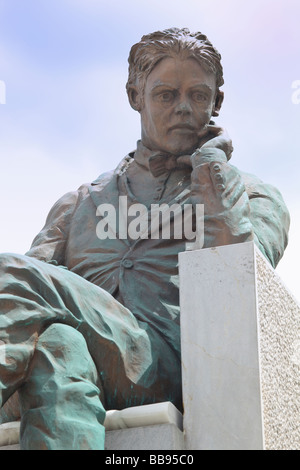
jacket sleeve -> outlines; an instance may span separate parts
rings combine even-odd
[[[65,248],[72,216],[76,208],[79,196],[79,191],[75,191],[73,192],[68,192],[56,202],[48,214],[45,225],[34,239],[30,249],[26,254],[28,256],[34,257],[43,261],[59,265],[64,265],[65,253]]]
[[[250,220],[253,228],[254,240],[260,250],[269,261],[274,268],[276,267],[283,255],[288,242],[288,234],[290,223],[290,216],[281,194],[274,186],[264,183],[253,175],[243,175],[250,203]]]

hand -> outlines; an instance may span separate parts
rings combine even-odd
[[[223,127],[217,126],[212,121],[198,134],[199,138],[199,145],[196,151],[204,149],[212,148],[216,148],[224,151],[228,161],[231,158],[233,150],[232,141],[227,132]],[[177,158],[177,163],[192,166],[191,155],[185,155]]]
[[[228,162],[233,151],[232,142],[226,130],[211,123],[199,133],[199,148],[190,156],[183,156],[178,158],[176,162],[190,165],[193,169],[191,176],[191,203],[196,204],[204,204],[204,247],[218,246],[248,241],[253,239],[252,225],[250,221],[250,208],[249,199],[243,182],[238,170],[231,166]]]
[[[227,163],[213,161],[202,164],[194,168],[191,178],[191,202],[194,204],[204,204],[204,247],[218,246],[243,242],[248,241],[253,239],[252,225],[250,221],[250,208],[249,199],[243,182],[240,175],[236,169]]]
[[[210,161],[194,168],[191,177],[191,195],[194,203],[202,203],[205,207],[205,213],[212,216],[232,209],[244,194],[247,196],[245,192],[245,188],[240,175],[236,169],[227,163],[223,163],[218,161]]]
[[[220,149],[224,151],[228,160],[231,158],[233,150],[232,141],[228,133],[223,127],[217,126],[211,121],[205,129],[201,131],[198,135],[200,140],[199,141],[199,149],[210,148],[216,148]]]

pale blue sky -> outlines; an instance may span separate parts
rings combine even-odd
[[[218,122],[226,127],[233,140],[235,150],[231,162],[241,169],[255,174],[265,181],[279,187],[291,212],[292,222],[289,247],[277,270],[288,287],[299,299],[297,266],[300,260],[299,156],[300,150],[299,136],[300,106],[292,103],[292,83],[300,78],[300,0],[255,0],[247,3],[237,0],[129,0],[125,1],[79,0],[0,0],[0,79],[6,83],[6,104],[0,104],[0,214],[2,225],[0,240],[0,252],[26,252],[35,234],[40,230],[53,203],[64,193],[77,188],[81,183],[90,181],[102,172],[115,167],[124,155],[135,148],[136,141],[140,136],[139,115],[129,107],[125,91],[127,75],[127,59],[130,47],[144,34],[155,30],[175,26],[204,32],[223,55],[225,100]]]

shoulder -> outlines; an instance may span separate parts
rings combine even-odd
[[[234,167],[240,175],[245,186],[249,199],[251,199],[263,197],[282,200],[282,196],[279,190],[272,184],[266,183],[256,176],[256,175],[246,172],[240,170],[236,167]]]
[[[133,160],[132,152],[125,157],[121,161],[116,168],[107,172],[102,173],[94,180],[88,183],[83,184],[77,189],[78,194],[83,196],[88,194],[91,189],[95,186],[102,189],[108,184],[110,183],[112,179],[116,176],[120,176],[121,174],[125,172],[134,159]]]

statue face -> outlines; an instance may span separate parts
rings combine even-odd
[[[206,72],[195,59],[166,58],[159,62],[149,75],[146,82],[144,93],[144,105],[141,111],[142,137],[143,144],[152,150],[160,150],[177,156],[190,153],[198,147],[198,134],[208,124],[215,109],[216,93],[216,82],[214,74]]]

